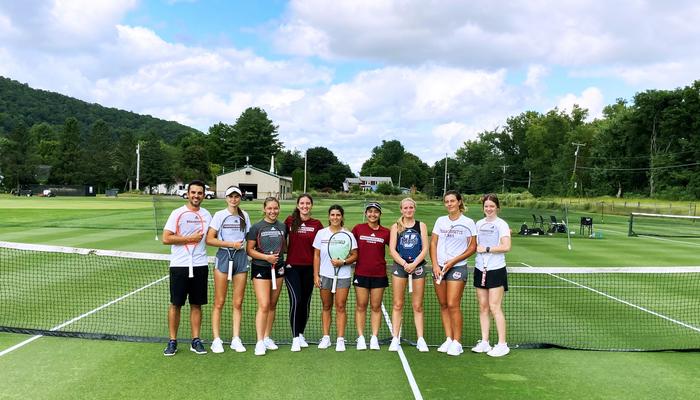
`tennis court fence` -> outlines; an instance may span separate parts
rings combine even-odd
[[[508,323],[508,341],[510,346],[629,351],[700,350],[700,267],[592,268],[538,268],[526,266],[509,266],[509,290],[503,301]],[[163,341],[167,339],[167,311],[169,299],[168,255],[99,250],[0,242],[0,331],[102,339],[138,341]],[[431,280],[427,280],[424,300],[425,339],[431,345],[439,345],[444,339],[439,308]],[[467,345],[479,339],[478,310],[470,278],[462,302],[464,320],[463,341]],[[248,280],[243,308],[242,339],[249,344],[255,341],[254,318],[257,302]],[[290,343],[287,293],[281,293],[272,337],[280,343]],[[305,334],[308,340],[317,341],[320,337],[320,298],[315,291],[311,306],[311,316]],[[416,340],[410,297],[405,294],[402,339],[411,343]],[[211,340],[210,316],[213,299],[213,280],[209,289],[209,305],[204,307],[202,338]],[[355,297],[351,289],[348,305],[347,341],[355,338]],[[225,340],[230,339],[230,296],[222,318],[222,332]],[[383,304],[391,315],[392,292],[390,286],[385,292]],[[186,305],[179,334],[186,336],[189,331]],[[386,342],[392,336],[384,324],[379,337]],[[370,335],[368,316],[364,335]]]

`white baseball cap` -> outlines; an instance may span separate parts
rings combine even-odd
[[[242,191],[236,186],[231,186],[225,190],[225,196],[229,196],[234,193],[236,193],[240,196],[242,196]]]

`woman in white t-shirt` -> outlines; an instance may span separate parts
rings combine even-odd
[[[472,348],[472,352],[481,353],[486,352],[489,356],[498,357],[508,354],[510,350],[506,342],[506,322],[504,313],[502,309],[502,301],[504,294],[508,289],[506,263],[504,254],[511,250],[511,239],[510,230],[506,222],[497,216],[501,206],[496,194],[487,194],[482,197],[483,211],[486,217],[477,222],[477,248],[476,267],[474,273],[474,285],[479,306],[479,316],[482,339]],[[490,317],[493,317],[498,332],[498,343],[492,348],[489,343]]]
[[[313,242],[314,252],[313,266],[314,270],[314,279],[316,287],[320,288],[320,295],[322,302],[322,331],[323,335],[318,346],[319,349],[325,349],[331,346],[330,334],[331,310],[335,304],[337,336],[336,351],[345,351],[345,343],[344,336],[347,320],[346,304],[349,292],[351,277],[351,265],[357,260],[357,243],[353,234],[344,228],[344,210],[342,206],[335,204],[329,207],[329,226],[317,232]],[[351,251],[345,259],[331,259],[328,249],[329,242],[334,234],[340,232],[347,233],[351,243]],[[332,293],[332,286],[336,268],[338,268],[338,276],[336,286],[336,293]]]
[[[225,194],[227,208],[216,212],[209,227],[206,241],[208,245],[218,247],[214,272],[214,306],[212,312],[212,325],[213,339],[211,347],[213,353],[224,353],[223,342],[220,337],[220,324],[222,311],[225,304],[230,278],[232,283],[232,337],[230,348],[237,352],[245,352],[246,350],[240,338],[240,331],[243,299],[245,291],[248,268],[248,258],[245,249],[245,236],[251,225],[249,214],[240,208],[242,192],[238,186],[231,186],[226,189]]]
[[[476,252],[476,240],[472,240],[477,230],[473,220],[463,215],[465,208],[460,192],[448,190],[443,199],[448,215],[440,217],[436,220],[432,233],[430,245],[430,253],[435,283],[434,287],[440,307],[441,318],[446,339],[436,350],[452,356],[458,356],[463,353],[461,342],[463,318],[460,304],[467,278],[467,258]]]

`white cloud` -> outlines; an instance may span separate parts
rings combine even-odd
[[[577,105],[581,108],[588,109],[588,120],[590,121],[594,119],[602,117],[602,111],[605,106],[603,94],[599,88],[593,87],[588,87],[579,96],[572,94],[568,94],[562,97],[559,101],[557,107],[561,110],[569,113],[573,110],[573,106]]]

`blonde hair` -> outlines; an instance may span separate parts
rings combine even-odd
[[[403,221],[403,215],[402,215],[397,219],[396,223],[397,227],[397,231],[398,233],[402,233],[406,228]],[[413,204],[414,208],[416,208],[416,203],[412,198],[409,197],[402,199],[400,203],[400,210],[405,202],[409,202]]]

